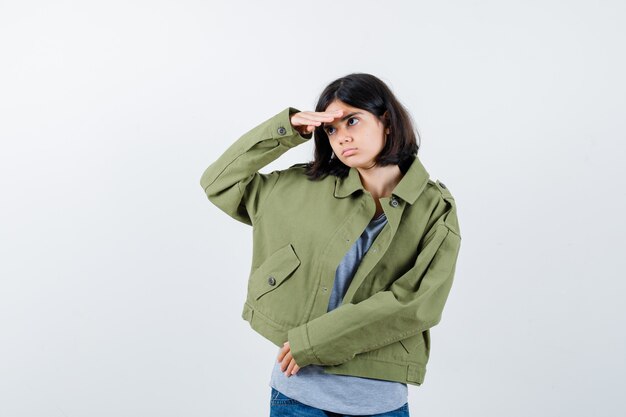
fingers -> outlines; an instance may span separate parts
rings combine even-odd
[[[329,118],[325,119],[327,120],[318,120],[309,116],[303,115],[299,113],[292,117],[291,121],[293,126],[308,126],[312,125],[317,126],[321,125],[322,121],[330,121],[333,119]]]
[[[292,126],[301,126],[305,125],[310,126],[320,126],[324,122],[332,122],[335,118],[340,117],[343,112],[342,110],[338,110],[333,112],[312,112],[306,111],[297,113],[292,116],[291,120]],[[313,129],[307,128],[307,131],[312,131]]]
[[[288,377],[295,373],[294,371],[294,367],[296,367],[296,363],[295,360],[292,359],[289,364],[287,368],[286,373]]]
[[[290,348],[289,343],[288,341],[284,343],[278,356],[278,361],[280,364],[280,368],[282,372],[286,372],[285,371],[289,364],[292,358],[291,354],[290,353]]]
[[[281,372],[284,372],[286,376],[290,376],[296,374],[300,369],[292,355],[290,349],[289,343],[287,340],[284,344],[279,353],[277,361],[280,363]]]
[[[291,373],[291,375],[295,375],[299,370],[300,368],[296,363],[295,365],[295,360],[293,361],[295,366],[294,367]]]
[[[292,355],[289,353],[288,352],[280,362],[280,366],[281,372],[285,372],[286,373],[293,360],[294,363]]]
[[[280,369],[282,370],[280,371],[284,372],[287,377],[294,375],[298,372],[300,368],[296,363],[295,358],[294,360],[292,356],[291,359],[288,365],[285,370]]]
[[[340,116],[343,112],[341,109],[336,111],[328,112],[329,111],[321,112],[312,112],[308,111],[300,112],[300,115],[312,120],[323,121],[328,121]]]
[[[283,362],[285,356],[290,350],[287,344],[289,343],[287,342],[285,342],[280,350],[277,358],[277,362]],[[282,368],[281,366],[281,370],[282,372]]]

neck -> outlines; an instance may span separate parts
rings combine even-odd
[[[389,197],[395,187],[400,181],[402,179],[403,175],[398,165],[388,165],[388,166],[368,168],[357,168],[362,183],[365,189],[376,199],[383,197]]]

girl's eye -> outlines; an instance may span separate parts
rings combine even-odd
[[[330,126],[326,128],[327,135],[328,134],[332,134],[331,129],[334,129],[334,127]],[[358,120],[356,117],[352,117],[348,119],[348,123],[351,120],[359,121]],[[352,126],[353,125],[357,123],[351,123],[353,124],[347,123]]]

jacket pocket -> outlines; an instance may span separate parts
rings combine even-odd
[[[417,334],[399,341],[405,351],[409,354],[414,353],[418,346],[419,345],[424,343],[424,337],[422,333]]]
[[[267,258],[250,276],[248,289],[249,295],[252,299],[257,300],[263,296],[279,287],[300,265],[300,261],[295,252],[291,244],[287,244],[276,251]]]

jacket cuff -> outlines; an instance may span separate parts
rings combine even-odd
[[[307,330],[307,323],[303,324],[303,325],[293,328],[288,331],[288,339],[291,353],[297,365],[301,368],[314,363],[320,364],[319,360],[314,354],[309,342]]]
[[[295,113],[299,112],[301,111],[293,107],[287,107],[279,113],[272,119],[271,132],[272,138],[277,139],[282,144],[289,147],[294,147],[307,141],[312,138],[313,134],[312,133],[305,136],[301,135],[291,124],[290,116]]]

